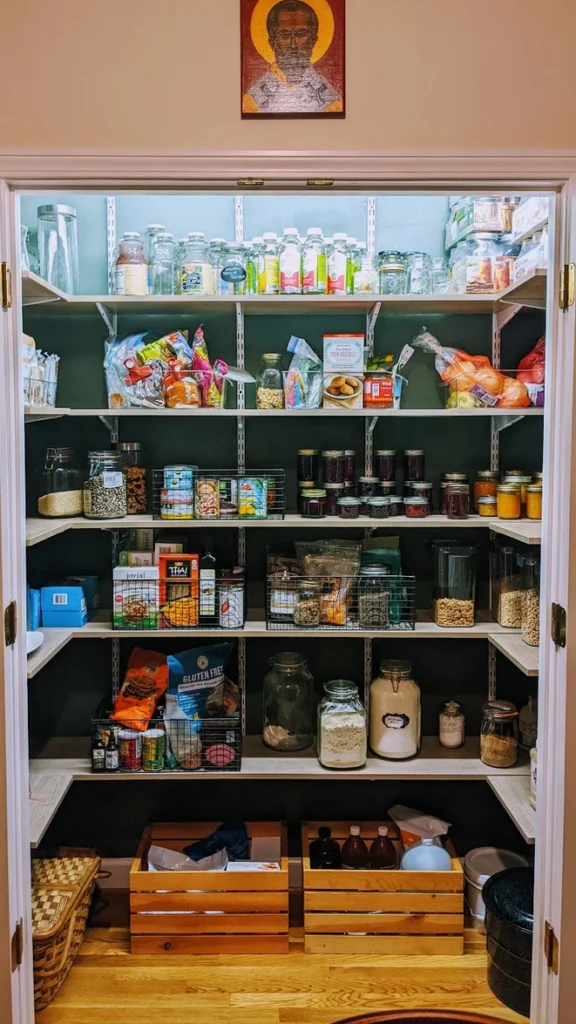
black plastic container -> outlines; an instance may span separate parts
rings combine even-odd
[[[486,926],[488,961],[488,982],[492,991],[505,1005],[526,1017],[530,1016],[531,972],[533,929],[533,902],[534,868],[512,868],[494,875],[486,882],[483,891],[483,899],[486,906]]]

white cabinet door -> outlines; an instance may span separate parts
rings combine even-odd
[[[14,196],[0,180],[0,262],[6,262],[12,273],[12,309],[0,308],[0,609],[3,632],[5,610],[15,601],[17,610],[17,640],[11,646],[0,635],[0,980],[1,1018],[12,1024],[33,1024],[32,973],[32,946],[30,922],[30,874],[26,646],[24,461],[20,337],[20,262]],[[13,970],[11,944],[18,922],[22,922],[23,964]]]
[[[546,439],[544,452],[543,573],[541,591],[541,630],[539,696],[538,777],[534,952],[533,957],[533,989],[531,1021],[537,1024],[573,1024],[576,1003],[576,621],[576,306],[561,310],[559,301],[560,275],[558,270],[548,276],[549,337],[547,347]],[[556,268],[576,261],[576,179],[570,179],[557,205],[556,228]],[[553,602],[567,611],[566,646],[556,646],[551,639]],[[558,965],[549,966],[547,952],[555,936]]]

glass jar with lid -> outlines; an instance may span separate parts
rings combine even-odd
[[[482,497],[496,497],[497,490],[498,472],[491,470],[479,470],[476,475],[476,479],[474,485],[474,508],[478,514],[478,499]]]
[[[370,748],[378,756],[391,760],[406,760],[417,756],[420,752],[421,740],[421,697],[420,688],[412,677],[412,666],[406,661],[385,659],[381,661],[379,674],[372,682],[370,688]]]
[[[318,706],[317,725],[317,738],[318,760],[326,768],[339,769],[361,768],[365,763],[367,754],[367,736],[366,711],[360,699],[357,685],[347,680],[334,680],[324,684],[325,695]]]
[[[246,291],[246,253],[243,243],[227,242],[220,251],[218,262],[218,292],[222,295],[244,295]]]
[[[451,293],[451,277],[449,259],[442,257],[434,257],[432,260],[432,294],[445,295]]]
[[[480,755],[483,762],[491,767],[502,768],[510,768],[517,764],[518,757],[519,737],[518,720],[518,710],[513,703],[503,700],[491,700],[484,703],[480,742]]]
[[[95,519],[124,518],[128,513],[126,481],[122,460],[122,453],[118,451],[93,451],[88,453],[89,466],[87,479],[85,480],[83,500],[84,514],[87,518]]]
[[[396,481],[396,450],[388,450],[380,449],[375,452],[375,473],[381,481]]]
[[[465,484],[449,482],[446,488],[445,493],[446,515],[448,519],[457,520],[463,520],[468,518],[469,514],[469,485]]]
[[[405,498],[416,497],[422,497],[427,499],[431,508],[432,506],[433,484],[427,481],[409,481],[405,481],[404,494]],[[395,485],[391,484],[392,488]],[[392,491],[387,492],[392,494]]]
[[[491,610],[494,617],[501,626],[514,629],[520,629],[522,625],[522,608],[523,594],[520,570],[517,553],[514,547],[508,544],[494,543],[491,548],[490,557],[491,599]]]
[[[541,520],[542,516],[542,487],[541,483],[535,484],[533,483],[526,486],[526,515],[529,520]]]
[[[385,629],[389,627],[390,621],[390,586],[388,578],[390,574],[390,567],[386,565],[366,565],[361,568],[358,580],[358,621],[361,629]]]
[[[494,276],[496,253],[496,249],[493,233],[479,232],[470,235],[468,239],[468,250],[466,274],[466,292],[478,293],[495,292],[495,280]]]
[[[368,498],[368,515],[370,518],[381,519],[389,518],[391,514],[390,510],[391,504],[389,495],[376,495]]]
[[[476,569],[477,548],[473,545],[464,545],[460,546],[440,544],[434,548],[435,571],[434,590],[434,620],[437,625],[448,628],[457,628],[474,626],[475,617]]]
[[[268,618],[269,622],[290,623],[294,622],[294,612],[297,599],[299,584],[299,577],[295,572],[291,572],[286,566],[280,570],[269,574],[267,581],[267,594]]]
[[[277,654],[269,660],[270,670],[264,678],[263,695],[263,743],[274,750],[289,752],[308,748],[313,743],[313,695],[314,681],[305,661],[300,654],[288,652]]]
[[[323,488],[313,488],[315,489],[301,491],[301,514],[303,518],[324,518],[326,515],[326,509],[327,491]]]
[[[219,289],[219,282],[220,266],[223,250],[227,243],[225,238],[219,237],[214,237],[209,240],[208,249],[208,255],[210,263],[212,267],[213,279],[213,292],[218,295]]]
[[[38,512],[40,516],[51,518],[82,516],[83,508],[83,491],[84,477],[80,467],[75,449],[66,447],[47,448],[43,470],[41,472],[41,495],[38,500]]]
[[[405,255],[402,252],[394,250],[383,250],[378,255],[379,283],[380,293],[397,295],[406,293],[407,272]]]
[[[420,497],[419,496],[409,495],[404,500],[404,512],[407,518],[414,519],[427,518],[431,512],[429,498],[424,496]]]
[[[540,620],[540,559],[535,556],[525,556],[522,565],[522,639],[531,646],[539,646]]]
[[[348,449],[344,451],[344,482],[355,481],[356,471],[356,451],[354,450]]]
[[[441,473],[440,492],[440,514],[446,515],[446,494],[447,488],[451,483],[458,484],[468,484],[468,476],[464,473]]]
[[[299,514],[302,514],[302,508],[303,504],[302,499],[302,494],[306,491],[317,489],[317,484],[316,480],[298,480],[297,484],[298,498],[297,507]]]
[[[300,449],[297,453],[297,480],[305,480],[318,481],[319,465],[319,451],[316,449]]]
[[[497,487],[497,516],[501,519],[511,520],[520,519],[522,507],[521,500],[521,489],[519,484],[511,483],[513,484],[499,484]]]
[[[116,294],[135,295],[141,296],[148,294],[148,266],[145,255],[143,243],[138,232],[125,232],[119,242],[117,247],[114,268],[114,289]]]
[[[341,497],[344,497],[344,493],[345,487],[344,483],[326,483],[323,488],[326,493],[326,505],[325,507],[327,516],[338,516],[338,502]]]
[[[407,292],[411,294],[430,294],[432,291],[432,260],[428,254],[420,252],[411,252],[407,254]]]
[[[154,240],[150,270],[150,293],[160,295],[174,294],[176,243],[174,237],[171,233],[162,231],[157,233]]]
[[[496,496],[492,497],[480,497],[478,500],[478,507],[477,511],[480,516],[493,517],[497,517],[497,501]]]
[[[148,509],[147,486],[147,471],[143,464],[143,445],[139,442],[120,442],[117,447],[122,456],[122,462],[126,479],[128,514],[145,514]]]
[[[277,353],[263,353],[261,363],[256,375],[256,408],[261,409],[284,409],[284,396],[282,370],[282,355]]]
[[[405,481],[421,481],[425,480],[425,454],[424,450],[406,450],[404,453],[404,475]]]
[[[462,747],[465,742],[465,720],[461,703],[451,700],[443,703],[439,715],[439,742],[441,746],[447,749],[457,749]]]
[[[527,496],[527,487],[532,483],[532,478],[530,474],[523,474],[519,472],[515,472],[505,474],[502,481],[503,485],[514,485],[520,487],[521,510],[521,514],[525,513],[526,500]]]
[[[300,294],[302,290],[302,251],[298,229],[294,227],[286,227],[279,245],[279,288],[280,294]]]
[[[348,249],[348,237],[346,233],[342,232],[334,232],[332,243],[327,249],[327,290],[328,294],[345,295],[347,291]]]
[[[338,499],[338,516],[343,519],[359,519],[360,513],[361,499],[353,496],[347,496]]]
[[[208,245],[204,232],[190,232],[184,247],[181,269],[181,294],[214,294],[214,268],[210,259]]]
[[[317,627],[320,623],[320,586],[318,581],[313,579],[304,579],[299,582],[296,598],[293,620],[296,625],[301,628],[310,627]]]
[[[344,450],[324,450],[322,453],[322,479],[324,483],[345,483],[345,455]]]

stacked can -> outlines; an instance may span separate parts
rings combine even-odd
[[[165,466],[164,473],[163,488],[161,492],[160,515],[162,519],[194,519],[194,466]]]

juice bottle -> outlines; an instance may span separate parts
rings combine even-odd
[[[285,228],[279,248],[279,289],[281,294],[300,294],[302,290],[302,256],[298,228]]]
[[[396,869],[397,865],[397,857],[395,848],[388,834],[388,830],[387,826],[382,825],[378,827],[378,835],[371,846],[369,856],[371,869],[386,870]]]
[[[270,232],[266,232],[263,236],[262,254],[259,263],[259,294],[276,295],[279,293],[279,266],[278,241],[276,233]]]
[[[302,291],[306,294],[325,294],[327,287],[327,276],[326,251],[321,229],[316,227],[307,228],[307,237],[304,243],[302,253],[303,275],[303,284]]]
[[[339,845],[337,841],[331,838],[331,830],[328,826],[323,826],[318,829],[318,838],[310,843],[310,868],[336,869],[340,867],[341,854]]]
[[[342,868],[354,870],[362,869],[367,867],[369,858],[368,848],[360,836],[360,827],[353,824],[350,828],[350,835],[342,847],[341,858],[341,862]]]
[[[333,242],[327,255],[328,281],[328,293],[336,295],[346,295],[346,280],[348,259],[347,244],[347,237],[346,233],[336,232],[333,237]]]

